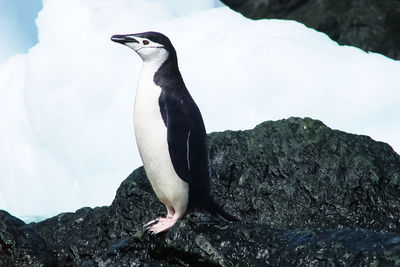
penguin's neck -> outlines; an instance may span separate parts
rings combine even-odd
[[[166,52],[164,56],[160,56],[149,59],[143,61],[139,77],[136,91],[134,113],[137,114],[144,114],[149,112],[148,108],[149,109],[155,110],[158,105],[158,100],[162,90],[162,88],[154,82],[155,74],[168,59],[168,55]]]
[[[146,59],[146,60],[142,58],[143,59],[143,63],[141,69],[138,82],[138,90],[142,90],[146,88],[151,88],[155,86],[154,82],[154,78],[155,74],[168,59],[168,54],[167,52],[165,53],[160,55],[156,57]]]
[[[153,80],[155,84],[163,89],[168,91],[173,90],[185,89],[186,88],[184,84],[183,79],[180,73],[177,60],[176,54],[171,54],[160,66],[155,73]]]
[[[153,77],[157,70],[161,68],[161,67],[168,59],[168,55],[164,55],[166,56],[159,57],[149,60],[143,61],[141,73],[146,72],[153,73]]]
[[[160,96],[162,90],[176,90],[179,88],[185,88],[178,66],[176,55],[175,53],[168,53],[164,56],[160,56],[149,60],[143,61],[142,68],[140,73],[138,85],[136,95],[136,102],[138,102],[138,98],[145,97],[149,97],[149,95],[153,95],[151,97]]]

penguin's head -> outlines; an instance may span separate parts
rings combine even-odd
[[[112,41],[125,45],[132,49],[141,57],[144,62],[149,62],[149,61],[166,59],[172,56],[176,57],[176,52],[169,39],[164,35],[160,33],[156,32],[144,32],[140,33],[121,35],[113,35],[111,38]]]

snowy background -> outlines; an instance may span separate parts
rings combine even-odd
[[[358,134],[370,135],[375,140],[387,142],[399,153],[400,145],[400,61],[395,61],[378,54],[368,54],[354,47],[340,46],[325,35],[294,21],[270,20],[252,21],[215,1],[95,0],[43,0],[43,8],[36,21],[38,32],[38,43],[27,52],[9,57],[0,63],[0,208],[28,221],[40,217],[48,217],[64,211],[73,211],[84,206],[110,205],[120,184],[141,163],[134,139],[132,116],[134,94],[141,60],[132,50],[110,41],[110,35],[132,33],[153,30],[162,32],[169,36],[177,51],[181,71],[187,86],[202,112],[208,132],[232,129],[248,129],[265,120],[277,120],[292,116],[319,119],[332,128]]]

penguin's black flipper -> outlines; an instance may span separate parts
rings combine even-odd
[[[210,172],[209,167],[207,147],[206,134],[204,123],[200,111],[186,89],[181,94],[181,98],[176,97],[173,93],[168,94],[165,89],[161,94],[159,100],[161,114],[167,129],[167,139],[169,152],[173,166],[178,176],[190,185],[190,187],[195,189],[201,199],[210,191],[209,182]]]

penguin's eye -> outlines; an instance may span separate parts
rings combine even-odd
[[[147,40],[143,40],[143,44],[146,45],[150,44],[149,43],[149,41]]]

